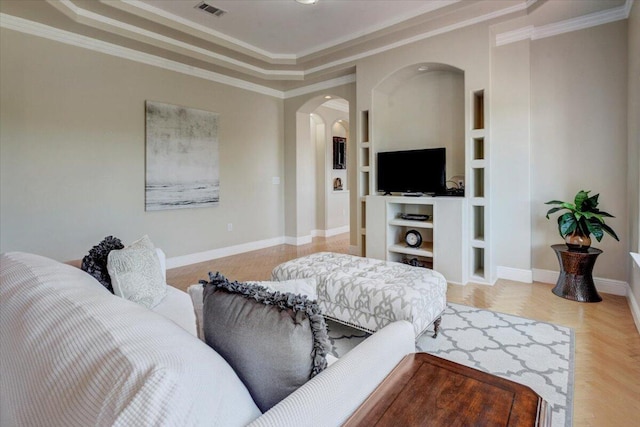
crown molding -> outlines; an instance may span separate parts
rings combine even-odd
[[[347,103],[337,101],[332,99],[328,101],[321,105],[324,107],[347,113],[349,112],[349,107]]]
[[[310,55],[318,53],[322,51],[354,40],[371,34],[402,22],[419,15],[426,14],[447,6],[458,3],[462,0],[441,0],[436,2],[426,2],[424,7],[418,11],[400,17],[382,24],[372,26],[356,34],[341,38],[318,46],[318,47],[299,52],[294,56],[298,59]]]
[[[121,2],[127,5],[157,16],[177,22],[184,26],[188,27],[235,45],[276,62],[280,60],[293,60],[294,62],[301,58],[335,46],[340,44],[349,42],[383,29],[400,23],[416,16],[434,11],[441,8],[460,2],[462,0],[441,0],[437,2],[426,2],[423,8],[418,11],[397,18],[368,28],[358,33],[338,39],[332,41],[311,49],[292,54],[273,53],[196,23],[138,0],[121,0]],[[108,3],[104,0],[98,0],[111,6],[118,7],[117,4]]]
[[[243,89],[279,98],[284,98],[284,92],[236,78],[231,77],[218,73],[191,66],[175,61],[95,39],[28,20],[0,13],[0,27],[40,37],[70,45],[94,51],[185,74]]]
[[[582,16],[539,26],[535,26],[531,25],[517,29],[497,34],[495,38],[496,42],[496,46],[500,46],[524,40],[534,40],[541,39],[579,30],[588,28],[621,20],[628,19],[634,0],[626,0],[623,5],[613,8],[596,12]]]
[[[535,28],[532,24],[524,27],[517,29],[501,33],[496,35],[496,46],[500,46],[524,40],[529,40],[532,38]]]
[[[291,98],[311,93],[328,89],[346,84],[354,83],[356,80],[356,74],[349,74],[351,75],[344,76],[329,80],[306,86],[290,90],[284,92],[284,99]]]
[[[0,27],[97,52],[161,68],[250,91],[282,99],[293,97],[355,82],[355,74],[345,76],[287,91],[281,91],[214,72],[191,66],[185,64],[135,50],[56,28],[32,21],[6,14],[0,12]]]
[[[263,78],[277,78],[300,79],[304,78],[304,72],[293,70],[271,70],[260,67],[202,48],[129,24],[86,10],[75,5],[69,0],[45,0],[52,6],[76,22],[126,37],[135,40],[143,39],[147,43],[179,53],[189,52],[193,56],[211,63],[221,63],[251,72]]]
[[[199,59],[214,63],[224,63],[236,70],[248,72],[266,79],[279,79],[302,80],[309,74],[344,64],[438,35],[526,9],[538,0],[528,0],[522,3],[425,33],[399,41],[395,43],[354,55],[304,71],[288,70],[271,70],[260,67],[197,47],[151,31],[118,21],[84,9],[76,5],[69,0],[45,0],[51,5],[74,21],[136,40],[140,38],[159,47],[171,50],[178,53],[190,52]],[[218,37],[228,42],[242,47],[276,61],[280,56],[264,51],[260,51],[255,47],[219,33],[186,20],[137,0],[122,0],[123,4],[149,12],[165,19],[176,20],[182,24],[207,34],[213,37]],[[429,11],[459,2],[461,0],[444,0],[443,5],[427,5],[424,10]],[[381,29],[377,27],[370,29],[369,33],[360,34],[355,38]],[[109,5],[124,9],[117,3],[109,3]],[[290,55],[279,59],[291,59]],[[303,55],[315,52],[311,50]],[[298,55],[292,57],[297,61]]]
[[[526,9],[529,3],[522,3],[510,7],[466,20],[440,28],[384,46],[354,55],[306,70],[305,73],[310,74],[358,60],[390,50],[446,33],[483,22]],[[531,0],[534,2],[538,0]]]
[[[262,49],[255,46],[212,29],[153,6],[147,3],[137,0],[121,0],[120,2],[131,7],[131,8],[140,10],[177,23],[184,27],[191,28],[196,31],[217,39],[223,40],[231,44],[247,50],[256,54],[274,61],[284,61],[294,63],[297,58],[296,54],[285,54],[273,53]],[[101,2],[117,8],[124,9],[116,3],[99,0]]]
[[[243,89],[282,99],[289,98],[355,82],[354,74],[286,91],[282,91],[218,73],[121,46],[10,15],[0,13],[0,26],[9,29],[119,57]],[[538,27],[528,26],[496,35],[496,47],[527,39],[534,40],[628,18],[635,0],[626,0],[624,5],[614,8],[567,20]],[[302,79],[307,75],[345,64],[418,41],[526,9],[538,0],[527,0],[526,2],[428,32],[388,45],[303,71],[275,71],[281,78]],[[87,11],[83,12],[68,0],[58,0],[58,3],[68,6],[67,10],[89,19],[94,19],[107,25],[119,25],[121,29],[148,35],[140,28],[109,19]],[[182,43],[155,33],[147,32],[159,37],[157,40],[169,39],[177,43]],[[238,61],[233,64],[242,67],[243,62]],[[128,3],[136,3],[136,0],[124,0]],[[272,71],[254,67],[265,72]],[[191,48],[198,48],[183,43]]]

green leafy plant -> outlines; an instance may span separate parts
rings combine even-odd
[[[558,229],[561,237],[565,237],[574,233],[578,233],[588,237],[592,234],[600,242],[605,232],[614,238],[619,241],[618,237],[613,229],[605,224],[604,218],[609,217],[614,218],[614,216],[597,208],[598,203],[599,194],[589,197],[589,191],[580,190],[576,195],[573,203],[554,200],[546,202],[545,204],[561,206],[552,208],[546,213],[546,218],[549,219],[549,215],[558,211],[566,209],[567,212],[558,217]]]

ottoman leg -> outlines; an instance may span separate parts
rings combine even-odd
[[[442,319],[440,315],[434,322],[434,333],[432,337],[435,338],[437,337],[441,322]]]

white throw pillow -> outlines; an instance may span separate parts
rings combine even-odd
[[[166,296],[167,286],[163,277],[160,261],[153,244],[147,235],[121,250],[112,250],[108,256],[107,268],[111,278],[114,294],[149,308],[153,308]]]

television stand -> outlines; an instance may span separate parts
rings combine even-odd
[[[405,258],[418,258],[418,262],[432,261],[434,270],[444,275],[449,283],[465,284],[468,277],[464,268],[463,230],[465,226],[466,199],[462,197],[412,197],[371,195],[366,197],[366,257],[389,261],[400,262]],[[418,247],[408,246],[405,237],[409,230],[417,230],[422,235],[422,244]],[[428,216],[429,220],[416,220],[417,216]]]

